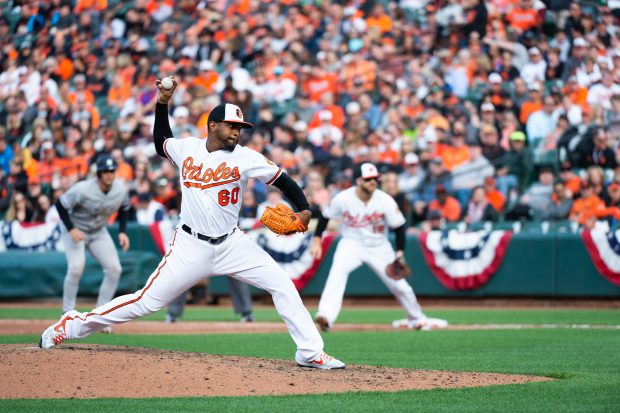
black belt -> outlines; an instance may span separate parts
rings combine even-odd
[[[185,232],[196,237],[201,240],[206,241],[214,245],[218,245],[225,241],[229,235],[231,235],[235,232],[236,228],[234,228],[230,234],[226,234],[219,237],[210,237],[193,231],[190,227],[185,224],[184,223],[181,227]]]

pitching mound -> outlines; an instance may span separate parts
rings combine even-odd
[[[402,369],[368,366],[349,366],[344,370],[323,371],[299,367],[291,360],[275,360],[166,351],[139,348],[65,343],[59,348],[47,350],[21,344],[0,346],[0,373],[3,384],[0,388],[0,398],[133,398],[199,396],[237,396],[333,393],[353,391],[398,391],[412,389],[452,388],[510,384],[551,380],[543,377],[489,373],[471,373]]]

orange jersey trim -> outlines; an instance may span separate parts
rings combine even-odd
[[[183,183],[185,187],[193,187],[201,189],[206,189],[212,187],[219,186],[235,182],[240,180],[240,178],[235,178],[230,180],[212,183],[210,184],[202,184],[195,182],[187,182],[187,181]]]
[[[163,149],[166,156],[174,165],[175,163],[170,156],[166,148],[167,143],[169,138],[168,138],[164,141],[163,145]]]
[[[277,179],[277,178],[281,173],[282,172],[282,168],[280,167],[274,176],[265,184],[270,185]]]

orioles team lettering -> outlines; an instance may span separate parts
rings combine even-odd
[[[385,215],[382,213],[374,212],[370,215],[365,214],[360,217],[352,215],[347,211],[345,211],[342,216],[343,223],[350,227],[355,228],[362,228],[368,226],[372,226],[373,232],[377,233],[381,233],[385,230],[384,219]]]
[[[201,189],[206,189],[212,187],[223,185],[234,182],[239,181],[241,177],[238,167],[231,168],[227,166],[226,162],[221,162],[215,169],[211,168],[206,168],[203,173],[203,164],[195,165],[193,157],[188,157],[183,161],[182,172],[183,184],[187,187],[193,187]]]

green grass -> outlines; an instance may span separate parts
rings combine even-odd
[[[551,309],[518,310],[512,309],[432,309],[425,311],[429,316],[445,318],[452,324],[595,324],[620,325],[620,312],[616,309],[581,309],[577,310]],[[397,308],[393,309],[380,308],[370,309],[344,307],[337,322],[354,323],[389,323],[393,320],[404,317],[403,311]],[[183,320],[188,321],[238,321],[238,316],[234,314],[231,308],[221,307],[210,307],[190,306],[186,308]],[[62,313],[56,308],[0,308],[0,319],[58,319]],[[256,321],[281,321],[274,308],[255,308]],[[165,319],[165,311],[163,310],[140,320],[161,321]],[[89,311],[90,308],[81,307],[79,311]],[[313,315],[316,309],[310,308]]]
[[[542,329],[523,330],[453,331],[414,332],[410,331],[370,332],[335,332],[324,335],[327,350],[348,363],[424,369],[499,372],[541,375],[556,378],[553,382],[465,389],[363,393],[311,396],[132,399],[63,400],[0,400],[0,411],[55,412],[87,412],[92,413],[115,411],[148,412],[171,411],[177,412],[194,411],[203,413],[208,411],[255,412],[287,411],[318,412],[327,411],[350,412],[370,411],[403,412],[616,412],[620,403],[620,330]],[[292,361],[294,346],[288,334],[174,335],[105,335],[96,334],[81,342],[138,346],[162,349],[283,359]],[[561,323],[620,324],[618,310],[463,310],[428,311],[432,316],[444,316],[454,323]],[[369,310],[348,309],[343,313],[341,322],[388,322],[400,313],[394,310]],[[208,319],[235,318],[228,309],[190,309],[186,318]],[[35,343],[37,336],[0,336],[0,343]],[[276,320],[270,310],[260,310],[259,320]],[[0,317],[8,317],[5,309],[0,311]]]

